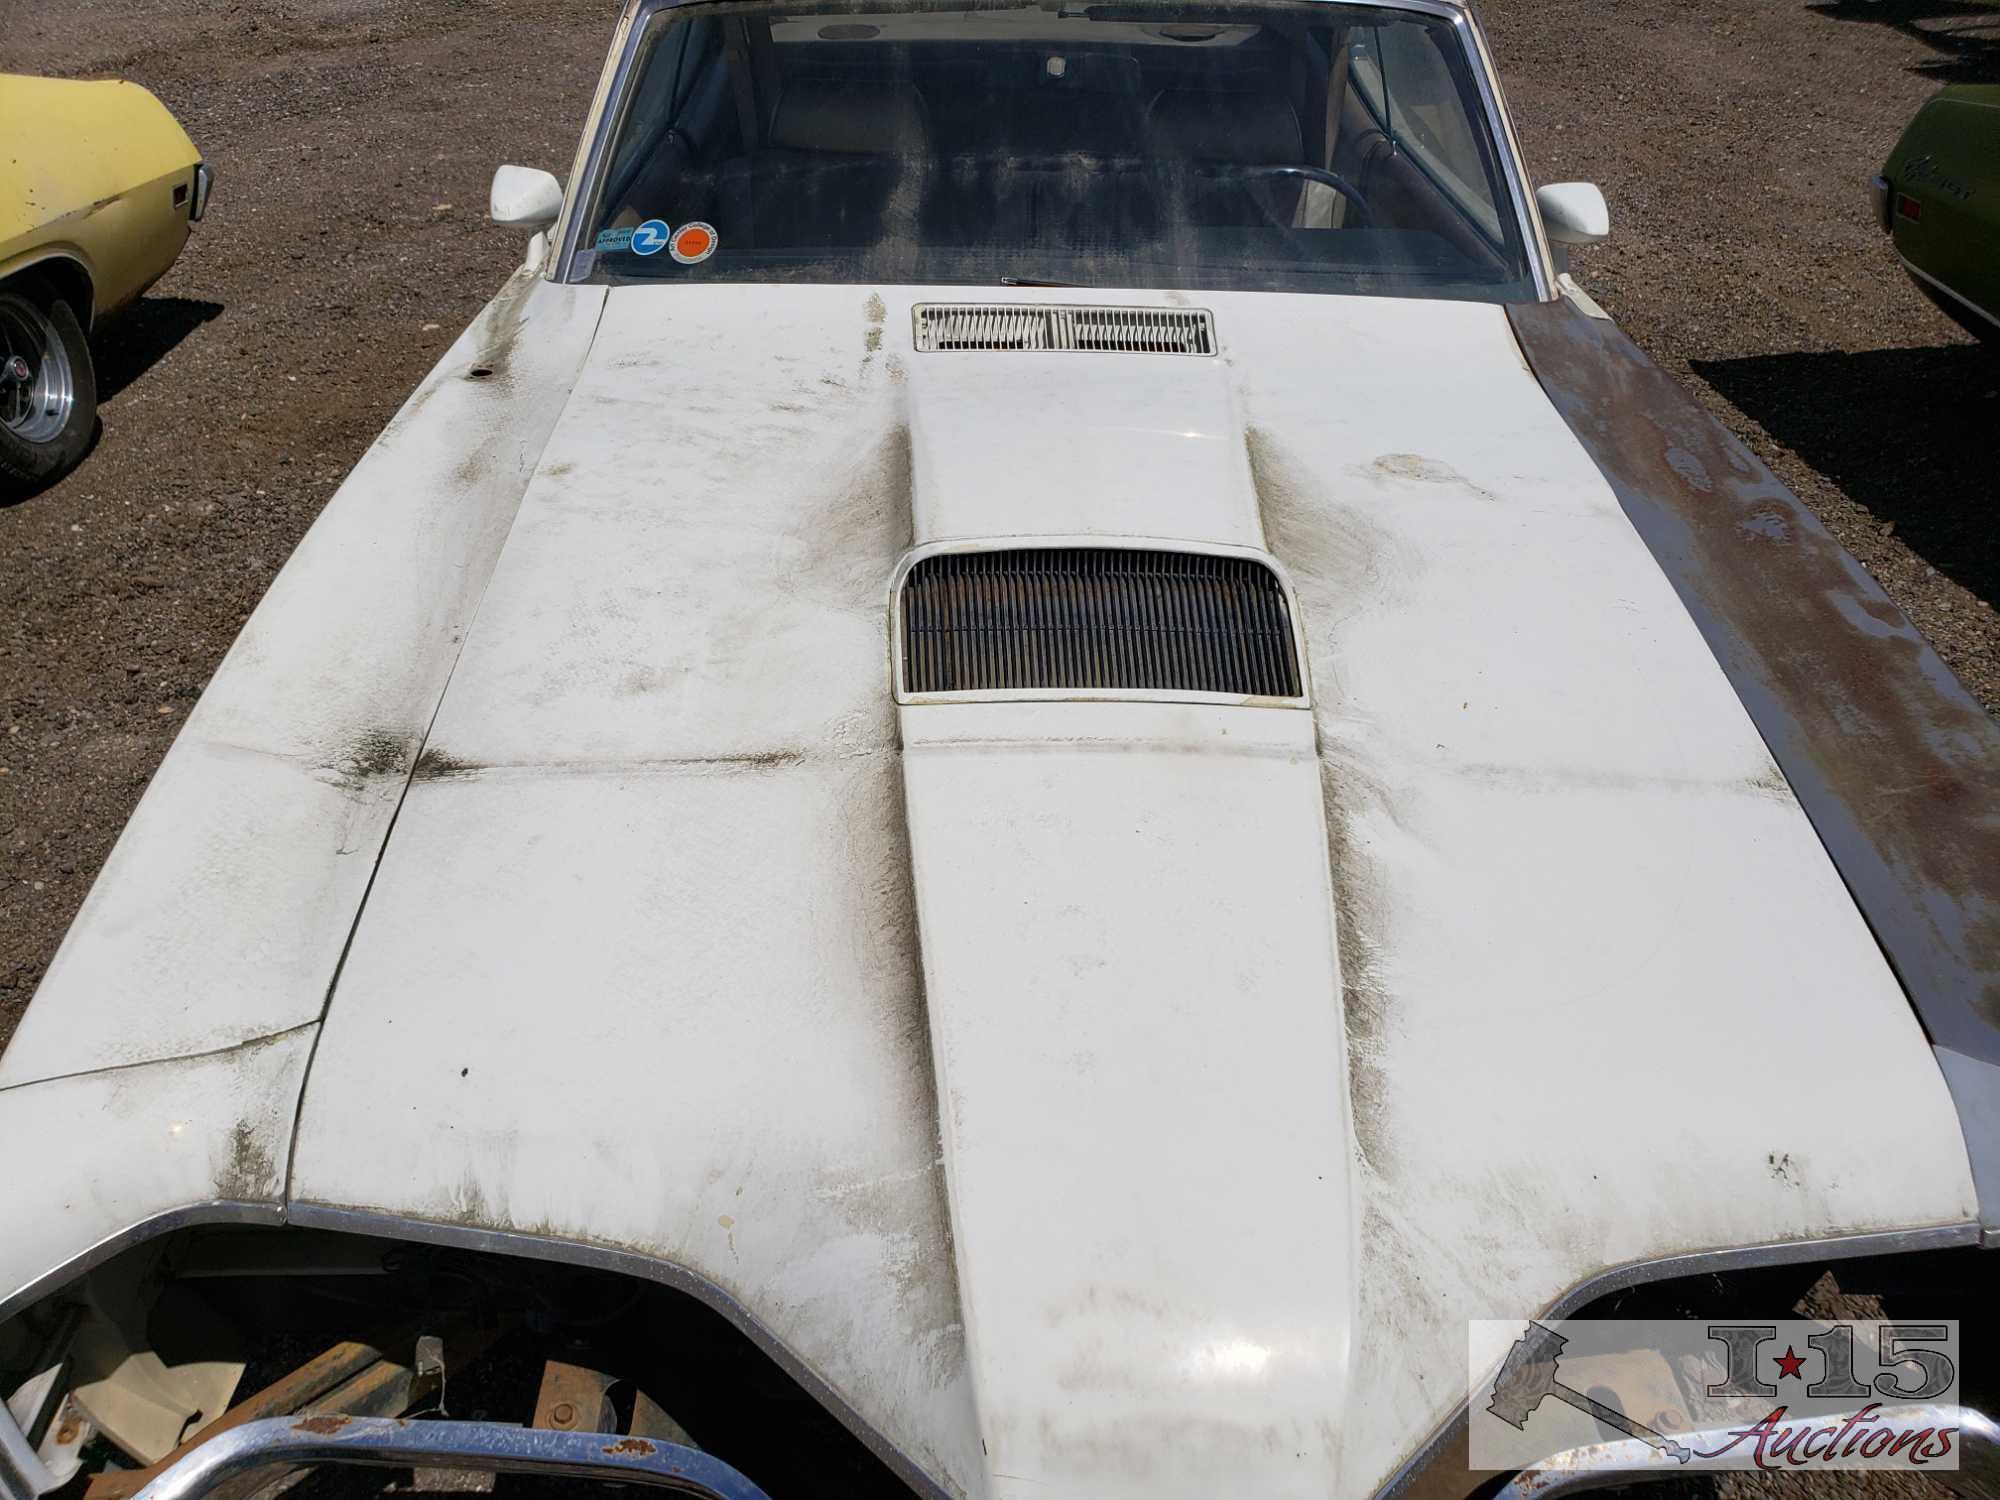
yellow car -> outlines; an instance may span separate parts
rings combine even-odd
[[[206,205],[211,177],[198,151],[169,111],[146,89],[128,82],[65,81],[0,73],[0,224],[0,488],[31,488],[47,483],[78,462],[90,446],[96,420],[96,386],[86,335],[95,322],[136,299],[172,265]]]

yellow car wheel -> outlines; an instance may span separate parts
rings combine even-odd
[[[22,278],[0,286],[0,488],[35,489],[55,480],[81,460],[90,446],[96,424],[96,388],[91,356],[81,324],[66,301],[38,279]]]

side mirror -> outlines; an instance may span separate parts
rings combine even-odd
[[[490,217],[497,224],[534,230],[544,229],[554,224],[560,214],[563,203],[563,186],[555,176],[544,170],[504,164],[495,172],[490,195]]]
[[[1570,182],[1545,185],[1536,191],[1536,203],[1549,239],[1565,245],[1588,245],[1604,240],[1610,232],[1608,207],[1600,189],[1593,183]]]
[[[1546,188],[1536,188],[1533,205],[1542,210],[1542,227],[1556,244],[1594,244],[1612,232],[1612,212],[1595,182],[1550,182]]]

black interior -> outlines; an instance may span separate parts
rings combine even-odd
[[[717,227],[722,249],[699,273],[731,280],[846,271],[864,278],[941,281],[1046,278],[1093,284],[1260,286],[1342,273],[1478,293],[1517,291],[1527,275],[1511,215],[1500,239],[1481,229],[1346,80],[1348,42],[1364,27],[1323,23],[1315,6],[1239,8],[1227,24],[1259,23],[1250,38],[1227,46],[1200,45],[1226,23],[1193,17],[1188,45],[1064,39],[899,41],[870,39],[879,27],[828,15],[812,40],[772,40],[782,12],[699,6],[663,14],[599,203],[599,226],[703,220]],[[686,275],[694,269],[614,252],[603,257],[611,275]]]

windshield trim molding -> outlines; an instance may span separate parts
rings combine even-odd
[[[611,51],[585,124],[565,199],[564,212],[557,225],[555,252],[547,279],[564,284],[581,280],[574,271],[581,228],[591,220],[609,152],[613,123],[619,118],[637,61],[639,41],[643,39],[644,23],[658,6],[646,4],[646,0],[627,0],[613,35]]]
[[[1409,11],[1448,21],[1457,35],[1473,78],[1504,182],[1513,202],[1515,217],[1539,302],[1557,296],[1553,263],[1515,133],[1498,88],[1493,61],[1483,31],[1461,0],[1286,0],[1290,3]],[[581,226],[591,221],[608,162],[614,125],[622,116],[648,22],[660,12],[716,0],[628,0],[614,37],[615,53],[602,78],[585,129],[563,214],[557,228],[558,241],[548,280],[564,283],[581,281],[577,268]]]
[[[1558,295],[1555,267],[1549,244],[1537,210],[1520,143],[1499,87],[1497,69],[1484,30],[1471,10],[1449,5],[1454,25],[1467,49],[1496,152],[1514,201],[1515,213],[1540,301],[1554,301]],[[1430,4],[1432,0],[1412,0],[1413,4]],[[1338,3],[1338,0],[1314,0],[1314,3]]]

